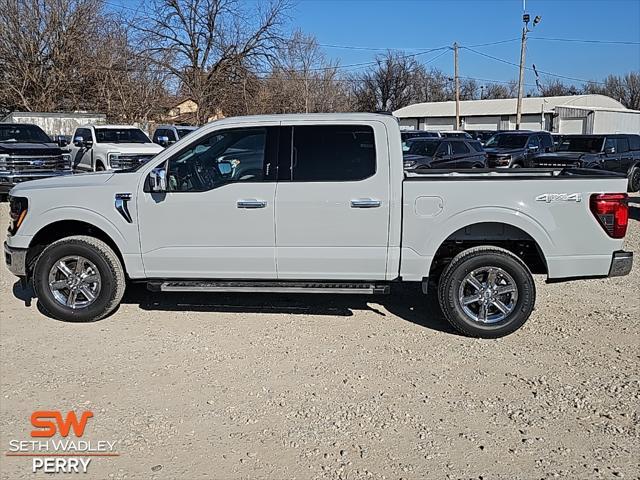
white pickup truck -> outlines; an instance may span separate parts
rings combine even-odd
[[[137,167],[141,164],[147,162],[164,149],[159,145],[153,143],[145,133],[137,127],[114,125],[86,125],[76,129],[73,136],[73,141],[70,151],[73,170],[80,171],[125,170]]]
[[[5,245],[6,261],[12,273],[32,282],[41,305],[51,316],[68,321],[92,321],[110,314],[121,301],[127,282],[144,282],[156,292],[244,292],[387,293],[396,282],[422,282],[424,292],[429,281],[436,282],[440,304],[447,319],[464,334],[488,338],[505,335],[521,327],[534,309],[535,291],[532,272],[554,280],[627,275],[632,267],[632,253],[622,250],[628,218],[625,177],[587,170],[447,171],[407,174],[403,171],[401,139],[397,121],[391,116],[370,114],[315,114],[229,118],[208,124],[132,171],[104,172],[33,181],[11,190],[11,224]]]

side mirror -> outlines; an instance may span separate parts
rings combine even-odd
[[[445,156],[445,152],[441,151],[437,151],[434,155],[435,158],[443,158]]]
[[[73,139],[73,141],[74,145],[80,148],[82,148],[84,144],[84,140],[83,137],[79,136],[78,136]]]
[[[605,154],[615,154],[616,150],[615,147],[610,147],[605,149]]]
[[[221,161],[217,163],[220,174],[225,177],[231,175],[233,171],[233,167],[231,162],[227,161]]]
[[[166,192],[167,188],[166,175],[166,171],[163,165],[155,168],[150,172],[149,177],[149,188],[152,193],[161,193]]]
[[[166,148],[169,144],[169,140],[168,136],[158,136],[157,139],[157,143],[162,146]]]
[[[532,145],[527,148],[531,151],[537,151],[539,150],[539,146],[535,145]]]
[[[66,147],[69,143],[66,137],[62,135],[58,135],[56,143],[57,143],[59,147]]]

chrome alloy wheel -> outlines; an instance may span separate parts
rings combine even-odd
[[[101,278],[97,268],[94,263],[81,256],[67,256],[62,258],[53,265],[50,270],[48,280],[49,288],[56,301],[62,305],[73,309],[77,309],[86,307],[90,305],[95,301],[99,294],[101,289]]]
[[[478,323],[491,324],[500,322],[507,318],[515,309],[518,297],[516,282],[505,270],[497,267],[482,267],[472,271],[466,275],[461,283],[458,294],[459,303],[464,312],[469,318]]]

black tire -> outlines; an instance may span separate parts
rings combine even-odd
[[[96,165],[96,171],[105,171],[105,169],[104,165],[100,162],[99,161]]]
[[[521,327],[528,319],[534,308],[536,294],[534,280],[529,270],[522,260],[508,250],[491,246],[479,246],[461,252],[447,265],[440,278],[438,286],[438,295],[439,303],[445,317],[455,329],[467,336],[486,338],[498,338],[512,333]],[[469,273],[476,270],[489,267],[496,267],[507,273],[513,281],[517,290],[517,299],[513,303],[513,310],[501,321],[494,323],[483,323],[470,317],[463,309],[460,297],[460,292],[462,283]]]
[[[56,319],[72,322],[89,322],[101,319],[110,314],[119,304],[124,294],[126,283],[125,273],[119,258],[106,243],[93,237],[85,236],[70,236],[57,241],[49,245],[38,258],[33,272],[33,286],[39,302],[44,311]],[[93,302],[84,307],[73,309],[62,304],[55,297],[49,285],[49,274],[54,265],[61,259],[69,256],[81,256],[94,264],[100,276],[101,287]]]
[[[513,168],[523,168],[523,166],[519,163],[515,163],[510,167]]]
[[[640,165],[634,166],[629,174],[629,178],[628,191],[631,192],[640,192]]]

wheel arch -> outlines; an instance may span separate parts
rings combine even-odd
[[[102,240],[114,251],[126,273],[126,266],[121,248],[111,235],[101,228],[89,222],[75,219],[64,219],[49,223],[40,229],[32,238],[29,244],[29,248],[26,261],[30,273],[33,267],[33,262],[48,245],[63,238],[76,235],[84,235],[93,237]]]

